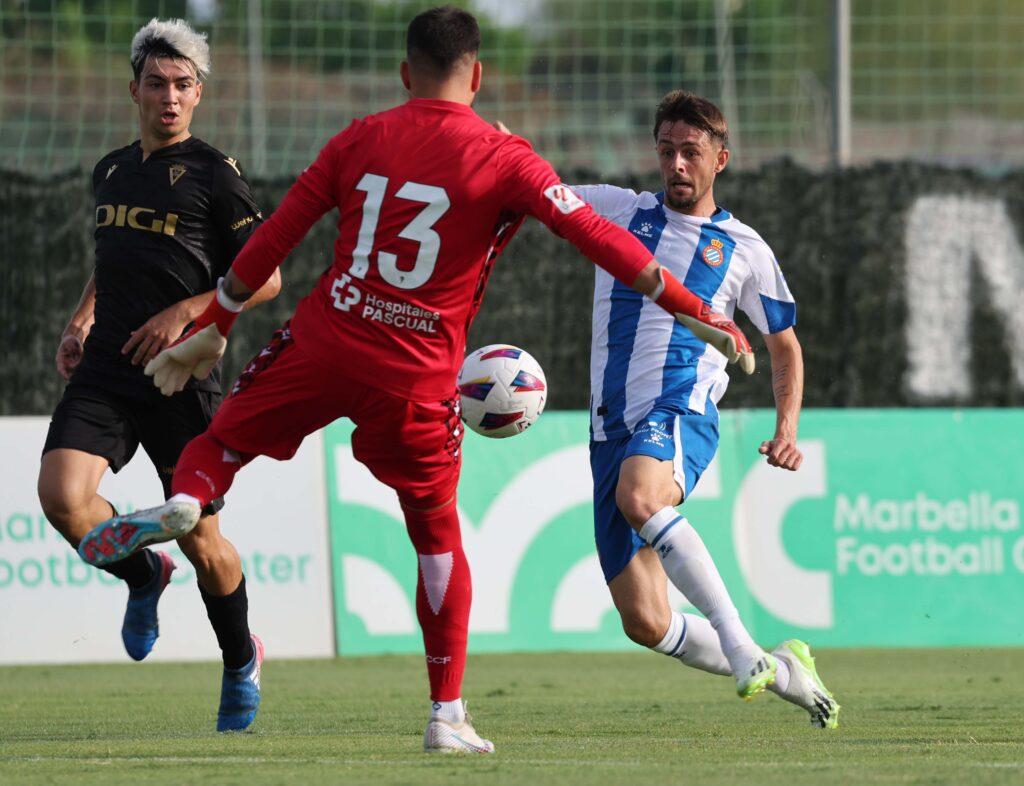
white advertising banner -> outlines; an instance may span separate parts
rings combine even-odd
[[[59,663],[127,660],[119,635],[127,592],[124,583],[82,562],[74,551],[45,520],[36,492],[38,466],[49,418],[0,418],[0,663]],[[308,437],[294,459],[283,463],[260,457],[238,474],[220,517],[222,531],[240,552],[247,581],[251,630],[264,640],[269,657],[329,656],[334,654],[330,569],[322,440],[320,433]],[[160,637],[150,658],[168,660],[219,660],[219,650],[198,591],[193,567],[173,543],[156,547],[170,552],[178,568],[160,603]],[[150,462],[141,447],[130,464],[116,475],[108,471],[101,484],[100,493],[122,511],[152,506],[162,500],[161,486]]]

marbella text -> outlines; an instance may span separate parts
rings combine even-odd
[[[1020,532],[1020,509],[1017,499],[994,498],[987,492],[971,492],[965,497],[944,501],[934,500],[922,492],[909,499],[873,499],[864,493],[851,498],[841,493],[836,498],[834,521],[838,575],[858,573],[867,576],[929,575],[933,576],[1003,574],[1009,567],[1024,574],[1024,536]]]

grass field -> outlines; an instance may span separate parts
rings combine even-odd
[[[942,650],[819,652],[820,670],[843,704],[840,730],[831,733],[809,728],[806,714],[768,695],[749,705],[733,697],[728,680],[690,671],[665,658],[643,653],[476,656],[470,660],[466,691],[480,731],[495,741],[499,753],[489,757],[436,757],[419,752],[425,717],[423,666],[417,657],[385,657],[322,661],[268,661],[264,669],[264,705],[251,733],[226,736],[212,732],[220,670],[212,664],[0,668],[0,783],[215,783],[532,784],[788,784],[1024,784],[1024,686],[1017,675],[1024,671],[1024,650]]]

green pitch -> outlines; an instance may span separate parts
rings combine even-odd
[[[731,681],[690,671],[665,658],[646,653],[477,656],[470,659],[466,692],[481,732],[495,741],[499,753],[489,757],[429,757],[419,752],[425,719],[424,670],[419,659],[405,656],[325,661],[274,661],[264,666],[264,702],[252,733],[220,737],[213,730],[220,670],[212,664],[0,668],[0,783],[150,784],[155,783],[281,783],[466,784],[694,784],[958,784],[1023,783],[1024,771],[1024,650],[817,652],[822,675],[842,703],[841,728],[833,733],[809,728],[806,714],[768,694],[749,704],[736,699]]]

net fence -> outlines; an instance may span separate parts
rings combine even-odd
[[[811,407],[899,407],[917,405],[1023,406],[1024,399],[1024,322],[1012,300],[995,296],[995,291],[1023,292],[1022,249],[1013,227],[1024,226],[1024,170],[998,178],[922,164],[886,163],[844,172],[811,170],[780,161],[756,171],[726,173],[715,188],[723,203],[761,232],[776,252],[798,302],[798,327],[807,369],[804,405]],[[76,303],[91,268],[94,225],[89,178],[82,173],[42,178],[0,173],[0,259],[10,263],[0,265],[0,342],[5,354],[0,367],[0,415],[50,413],[64,388],[53,361],[62,326]],[[526,223],[494,269],[482,309],[469,335],[469,348],[505,341],[528,349],[546,369],[554,409],[588,408],[593,266],[535,221]],[[240,318],[228,344],[224,379],[231,380],[289,316],[332,259],[336,229],[331,221],[320,221],[283,265],[283,294]],[[749,377],[733,372],[726,400],[727,407],[771,407],[770,363],[758,333],[743,317],[739,321],[758,349],[758,372]],[[931,289],[910,289],[908,268],[932,267],[945,258],[943,276],[961,270],[970,279],[950,287],[953,278],[933,278]],[[254,181],[258,204],[272,211],[290,185],[290,177]],[[922,354],[943,361],[927,375],[916,373]],[[921,199],[946,205],[927,208],[928,222],[915,224],[909,216],[920,213]],[[594,182],[594,172],[566,170],[566,177],[578,183]],[[959,225],[986,227],[964,244]],[[650,187],[649,178],[622,178],[624,187]],[[934,324],[931,333],[909,332],[922,322]],[[980,252],[983,264],[970,263]]]
[[[656,100],[671,88],[686,87],[720,102],[733,128],[735,169],[752,169],[784,155],[813,168],[832,162],[833,113],[841,82],[833,77],[835,7],[848,7],[851,163],[908,158],[996,170],[1024,164],[1024,3],[1016,0],[615,0],[479,0],[463,3],[482,20],[485,79],[477,108],[485,117],[502,119],[560,167],[586,167],[611,174],[650,170],[650,124]],[[0,0],[0,156],[5,168],[38,174],[90,167],[100,155],[135,138],[137,125],[128,93],[128,46],[134,31],[152,17],[184,17],[210,36],[214,69],[194,124],[194,132],[243,161],[253,176],[292,175],[308,164],[324,141],[353,119],[404,100],[396,69],[403,53],[405,25],[414,13],[435,3],[409,0]]]

